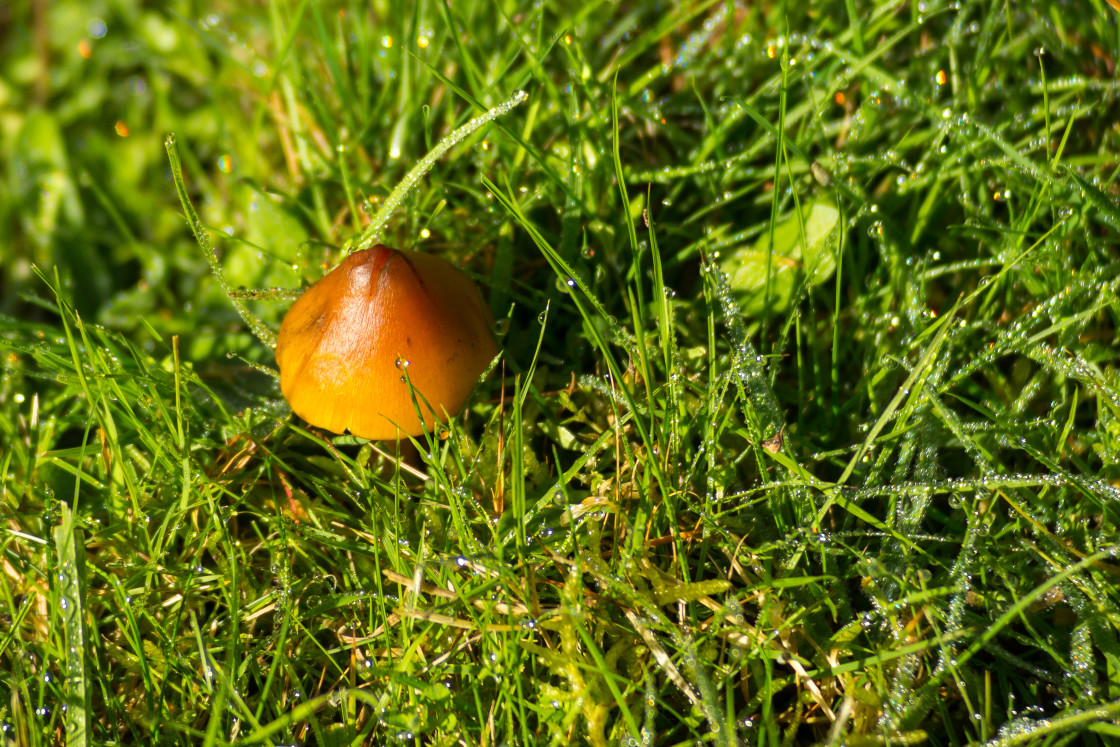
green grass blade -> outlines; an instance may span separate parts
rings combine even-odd
[[[69,506],[63,502],[61,506],[62,521],[54,531],[54,542],[59,564],[58,573],[58,603],[65,632],[66,711],[65,716],[66,744],[81,747],[91,743],[90,724],[92,717],[90,698],[91,692],[91,676],[88,665],[89,639],[86,624],[87,609],[86,605],[87,581],[85,562],[85,542],[83,530],[77,526]]]

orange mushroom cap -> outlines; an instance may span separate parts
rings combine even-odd
[[[442,258],[378,245],[352,254],[310,288],[293,304],[282,322],[275,351],[282,391],[293,411],[309,423],[337,433],[346,432],[376,441],[419,435],[458,412],[497,351],[477,287],[468,277]],[[413,402],[409,381],[418,396]],[[422,423],[416,408],[425,414]]]

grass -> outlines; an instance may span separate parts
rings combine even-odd
[[[766,744],[1113,744],[1120,735],[1120,565],[1115,556],[1120,488],[1118,51],[1120,16],[1105,3],[873,2],[636,4],[177,2],[61,2],[0,9],[0,740],[5,744]],[[184,221],[162,142],[175,132],[189,194],[233,288],[303,288],[337,263],[411,166],[443,136],[521,89],[529,100],[450,151],[391,216],[384,242],[445,256],[481,282],[503,347],[502,360],[447,429],[396,448],[319,431],[292,415],[269,373],[274,357],[239,318]],[[274,330],[288,305],[249,290],[237,295]]]

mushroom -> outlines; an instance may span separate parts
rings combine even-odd
[[[373,440],[399,439],[402,435],[417,436],[457,413],[497,352],[478,289],[470,279],[445,260],[425,253],[390,249],[380,244],[354,253],[308,289],[290,308],[282,323],[275,349],[282,392],[295,413],[312,425]]]

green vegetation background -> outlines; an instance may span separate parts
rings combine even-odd
[[[1120,513],[1120,376],[1117,371],[1118,14],[1103,1],[746,3],[136,2],[34,0],[0,5],[0,744],[462,744],[1108,744],[1120,737],[1120,566],[1114,557]],[[191,237],[171,181],[163,139],[176,133],[190,191],[235,286],[300,288],[322,276],[413,162],[445,133],[523,88],[530,100],[450,153],[396,214],[388,243],[444,255],[482,283],[505,355],[452,427],[403,450],[319,432],[292,416],[267,372],[273,356],[240,322]],[[259,300],[252,307],[276,327],[286,304]]]

